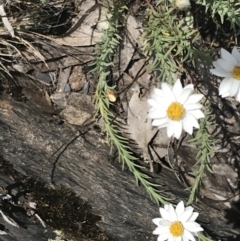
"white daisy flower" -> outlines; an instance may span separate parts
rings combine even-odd
[[[224,77],[219,87],[219,95],[223,97],[234,96],[239,102],[240,100],[240,54],[237,50],[235,46],[231,53],[222,48],[221,49],[221,58],[216,61],[213,62],[213,67],[214,65],[215,69],[210,69],[210,72],[215,75],[220,77]]]
[[[204,113],[200,110],[203,106],[199,102],[203,96],[202,94],[193,94],[193,86],[191,83],[183,88],[179,78],[172,87],[166,83],[162,83],[162,89],[154,89],[151,97],[148,101],[151,107],[149,111],[148,117],[153,120],[151,125],[161,128],[167,127],[167,133],[168,137],[174,137],[178,139],[180,138],[183,129],[191,135],[193,132],[193,127],[199,128],[198,119],[200,118],[204,118]]]
[[[182,10],[186,10],[186,9],[190,8],[191,5],[189,0],[175,0],[175,4],[178,9]]]
[[[158,226],[152,233],[156,235],[159,235],[157,241],[166,241],[164,240],[171,241],[196,241],[195,236],[197,236],[197,232],[203,231],[202,227],[195,221],[200,213],[193,212],[194,209],[190,206],[185,208],[183,203],[181,200],[176,207],[176,209],[170,204],[164,205],[164,208],[159,208],[161,218],[156,218],[152,220],[154,224]]]

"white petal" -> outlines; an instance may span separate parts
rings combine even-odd
[[[189,206],[185,208],[185,211],[190,210],[194,210],[192,206]]]
[[[164,210],[166,209],[160,208],[160,213],[162,218],[170,221],[170,216],[168,212],[169,211]]]
[[[172,90],[174,95],[176,98],[177,99],[182,92],[183,89],[180,79],[177,79],[174,85]]]
[[[161,104],[162,103],[164,99],[163,98],[163,94],[161,89],[159,89],[155,88],[152,93],[150,97],[150,99],[154,99],[157,103]]]
[[[173,208],[173,205],[170,203],[167,204],[163,206],[167,208],[166,210],[168,210],[168,212],[171,207]]]
[[[217,61],[213,61],[213,63],[212,63],[215,68],[216,72],[217,70],[218,72],[223,74],[223,75],[227,73],[228,73],[228,76],[231,76],[232,75],[232,71],[235,65],[230,65],[232,66],[230,70],[231,71],[229,71],[224,68],[222,68],[222,64],[224,64],[221,62],[225,60],[221,59],[218,59]],[[210,72],[212,72],[213,69],[211,69]],[[219,76],[222,77],[224,76]]]
[[[169,233],[169,227],[165,227],[159,226],[153,231],[153,234],[158,235],[164,234],[165,233]]]
[[[181,120],[179,121],[172,121],[174,122],[173,126],[174,124],[174,135],[173,136],[177,139],[179,139],[182,133],[183,125]]]
[[[174,132],[174,126],[172,122],[173,121],[168,121],[167,128],[167,134],[169,138],[173,136]]]
[[[195,221],[199,215],[199,213],[198,212],[194,212],[188,221],[191,222]]]
[[[193,227],[189,230],[190,229],[185,229],[187,230],[191,232],[191,233],[195,233],[203,231],[203,229],[200,225],[199,227]]]
[[[237,61],[233,56],[233,55],[226,50],[222,48],[221,49],[221,56],[225,61],[229,62],[234,65],[237,65],[238,64]]]
[[[175,241],[175,238],[171,235],[173,234],[169,233],[167,241]]]
[[[148,99],[147,101],[149,105],[157,109],[159,105],[154,99]]]
[[[151,113],[159,110],[162,111],[167,111],[167,108],[165,107],[161,104],[157,104],[157,107],[150,107],[149,113]],[[156,103],[157,103],[155,100],[151,99],[152,100]]]
[[[193,115],[195,119],[205,118],[203,117],[205,117],[204,113],[200,110],[190,110],[189,113]]]
[[[185,104],[184,107],[186,110],[192,110],[201,109],[202,107],[203,106],[199,103],[194,103],[196,104]]]
[[[158,128],[162,128],[167,126],[167,118],[163,118],[161,119],[157,119],[153,120],[152,125],[153,126],[157,126]]]
[[[179,221],[183,222],[181,223],[187,222],[192,215],[193,213],[193,208],[189,208],[189,207],[185,209],[184,213],[180,216]]]
[[[235,65],[233,65],[233,64],[222,59],[219,59],[217,63],[218,63],[221,68],[222,69],[228,72],[230,72],[234,69]]]
[[[190,125],[189,122],[183,121],[183,128],[185,131],[186,132],[190,135],[192,135],[193,131],[193,127],[191,123]]]
[[[215,75],[219,77],[230,77],[232,74],[231,73],[221,69],[210,69],[210,72]]]
[[[194,85],[193,84],[190,84],[186,85],[183,89],[183,90],[188,89],[192,89],[193,90],[194,89]]]
[[[169,210],[169,206],[172,204],[164,204],[164,209],[168,211]]]
[[[178,220],[178,218],[174,209],[172,205],[169,206],[169,211],[168,209],[170,217],[170,221],[173,222],[177,220]]]
[[[159,108],[151,107],[150,108],[148,114],[151,113],[156,112],[158,109]]]
[[[220,96],[223,98],[231,96],[230,95],[230,93],[228,92],[225,93]]]
[[[157,241],[166,241],[168,239],[169,235],[168,233],[164,234],[159,235]]]
[[[188,241],[190,240],[186,237],[182,235],[182,241]]]
[[[198,122],[190,112],[187,112],[183,120],[184,125],[190,125],[198,129],[199,129],[199,125]]]
[[[166,117],[167,114],[166,111],[163,110],[159,108],[160,109],[157,109],[153,111],[149,112],[148,117],[148,118],[153,119],[157,119]]]
[[[160,224],[158,223],[164,219],[160,218],[154,218],[153,220],[152,218],[152,221],[155,225],[159,226]]]
[[[175,237],[175,241],[182,241],[182,237],[180,235],[179,237]]]
[[[176,101],[176,99],[173,93],[171,86],[166,83],[162,83],[162,88],[163,94],[165,98],[165,103],[166,101],[168,105],[169,104],[175,101]]]
[[[166,123],[161,125],[162,126],[157,126],[158,129],[165,128],[167,128],[167,121]]]
[[[222,71],[222,69],[218,61],[220,60],[219,58],[217,61],[213,61],[213,63],[212,63],[216,70],[217,69],[221,69]]]
[[[160,225],[164,227],[170,227],[171,223],[170,221],[164,219],[160,221]]]
[[[163,95],[163,93],[161,89],[155,88],[153,90],[153,95],[158,95],[156,96],[162,97]]]
[[[240,54],[235,46],[234,47],[232,51],[232,54],[234,58],[238,61],[238,64],[240,64]]]
[[[238,80],[234,80],[232,83],[232,85],[230,89],[230,93],[229,91],[230,95],[231,96],[235,96],[238,92],[240,84],[240,81]]]
[[[195,232],[191,230],[194,228],[197,228],[201,226],[196,222],[192,222],[188,221],[184,223],[183,222],[184,229],[185,227],[188,231],[193,232]]]
[[[184,104],[188,99],[192,92],[192,89],[188,88],[184,90],[183,91],[177,100],[179,103]]]
[[[194,237],[189,231],[185,229],[183,235],[182,236],[187,239],[192,241],[196,241]]]
[[[156,101],[157,104],[158,102],[158,105],[162,105],[163,102],[164,104],[164,98],[157,95],[151,95],[151,100],[152,98],[155,102]]]
[[[240,102],[240,89],[236,97],[236,100]]]
[[[176,207],[176,213],[178,217],[178,220],[179,218],[183,213],[185,209],[183,201],[180,201]]]
[[[185,105],[189,104],[193,104],[198,102],[202,99],[203,95],[204,94],[192,94],[185,103]]]
[[[220,85],[219,88],[219,95],[221,95],[225,93],[230,91],[232,83],[234,80],[232,77],[227,78],[223,79],[223,80]]]

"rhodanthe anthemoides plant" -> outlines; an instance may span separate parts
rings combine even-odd
[[[194,201],[198,201],[198,198],[200,194],[200,190],[202,182],[202,178],[204,177],[206,169],[208,172],[213,173],[210,160],[211,156],[213,156],[214,152],[214,141],[213,137],[209,132],[209,127],[213,126],[213,124],[210,120],[202,119],[198,122],[200,122],[200,126],[195,136],[190,141],[190,143],[195,145],[198,149],[198,152],[195,158],[196,160],[197,172],[191,173],[191,175],[195,177],[195,180],[191,187],[189,187],[190,193],[189,198],[187,204],[189,205],[193,203]],[[206,104],[204,104],[204,112],[205,116],[211,117],[211,111],[210,107]]]
[[[119,1],[118,4],[113,4],[109,9],[109,16],[107,19],[109,26],[103,33],[102,41],[97,44],[96,48],[96,62],[92,65],[96,67],[92,71],[96,74],[98,74],[98,84],[96,88],[95,95],[96,110],[101,115],[103,122],[105,131],[107,136],[107,140],[110,145],[114,145],[117,149],[120,161],[122,162],[124,168],[125,164],[133,174],[137,182],[142,184],[146,189],[151,197],[158,203],[164,204],[169,200],[160,188],[162,186],[152,183],[149,179],[151,178],[142,172],[142,167],[136,163],[137,158],[132,151],[130,146],[128,146],[129,141],[123,134],[123,128],[121,124],[116,121],[115,116],[111,109],[112,104],[109,100],[109,93],[113,92],[115,87],[109,86],[107,80],[110,74],[110,67],[113,66],[113,57],[116,53],[117,49],[120,44],[121,38],[119,29],[121,28],[126,16],[125,12],[126,8],[123,1]]]
[[[203,229],[196,221],[199,214],[198,212],[193,212],[194,208],[190,206],[185,208],[183,201],[180,201],[174,210],[173,204],[165,204],[163,209],[160,207],[159,209],[161,217],[159,218],[155,218],[151,221],[158,227],[152,233],[156,235],[159,235],[157,241],[196,241],[195,237],[196,237],[198,232],[203,231]]]
[[[183,87],[179,78],[172,87],[166,83],[162,83],[162,89],[154,89],[151,97],[148,101],[151,107],[149,111],[148,117],[153,119],[152,124],[153,126],[157,126],[159,128],[167,127],[167,133],[168,137],[174,137],[179,139],[182,133],[182,130],[185,130],[188,134],[192,135],[193,131],[193,127],[200,128],[197,119],[204,118],[204,114],[201,110],[202,106],[199,102],[203,96],[202,94],[193,94],[193,86],[194,85],[190,84]]]
[[[208,53],[214,50],[210,48],[206,56],[197,43],[200,37],[198,30],[193,28],[193,19],[189,10],[192,3],[188,0],[158,0],[156,5],[152,7],[149,1],[143,26],[143,38],[145,42],[144,49],[151,66],[150,71],[157,73],[157,78],[162,82],[161,89],[155,88],[148,100],[149,106],[148,118],[152,120],[152,127],[166,128],[167,137],[179,139],[184,131],[188,134],[193,136],[192,143],[196,145],[199,151],[196,157],[196,165],[199,170],[191,174],[195,177],[193,185],[188,188],[190,192],[187,206],[197,200],[205,170],[212,172],[210,158],[213,154],[214,146],[213,138],[208,129],[213,123],[207,120],[211,114],[207,98],[203,100],[203,94],[195,93],[195,87],[199,84],[191,77],[193,83],[183,86],[179,78],[174,82],[176,75],[180,76],[186,62],[193,62],[202,56],[211,62]],[[210,240],[201,233],[203,229],[196,221],[198,215],[191,206],[185,207],[182,201],[174,208],[172,204],[167,204],[168,199],[158,188],[162,187],[152,183],[147,175],[141,172],[142,167],[136,163],[136,157],[128,145],[128,140],[123,133],[124,129],[116,120],[115,116],[111,109],[112,105],[109,95],[116,88],[107,82],[110,75],[114,57],[122,39],[120,31],[124,26],[128,10],[122,0],[110,4],[107,20],[109,26],[104,32],[102,39],[96,46],[96,57],[94,73],[98,75],[98,83],[95,93],[96,111],[101,115],[108,142],[115,146],[118,152],[119,158],[135,176],[136,180],[144,186],[154,200],[159,204],[165,204],[164,208],[160,208],[161,218],[156,218],[152,220],[157,226],[153,233],[158,235],[158,241],[181,241]],[[219,87],[219,94],[223,97],[234,96],[240,102],[240,54],[234,46],[232,53],[221,48],[221,58],[213,62],[214,69],[210,69],[211,73],[224,78]],[[239,14],[234,4],[230,6],[234,11],[231,17],[226,10],[226,6],[230,8],[226,1],[216,1],[207,0],[202,3],[213,14],[218,13],[223,20],[224,12],[231,22],[232,29],[239,24],[235,17]],[[183,18],[178,15],[181,10],[185,10]],[[210,2],[214,3],[211,10]],[[187,22],[185,16],[191,19]],[[219,3],[224,2],[222,7]],[[114,95],[113,101],[117,100]],[[209,70],[209,66],[204,67]]]
[[[224,77],[219,87],[219,95],[223,97],[223,98],[231,96],[235,97],[239,102],[240,100],[240,54],[235,46],[232,51],[232,53],[230,53],[226,50],[222,48],[221,49],[221,58],[216,61],[213,62],[213,66],[216,68],[210,70],[211,73],[219,77]]]

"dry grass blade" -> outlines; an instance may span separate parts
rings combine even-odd
[[[12,76],[9,71],[1,61],[0,62],[0,70],[3,70],[8,76],[12,78]]]
[[[2,21],[5,27],[11,35],[13,37],[15,37],[14,31],[12,26],[7,17],[6,16],[6,12],[5,12],[3,4],[1,4],[0,7],[0,16],[2,17]]]
[[[29,53],[31,53],[41,60],[43,61],[47,68],[48,68],[48,66],[45,60],[45,58],[31,43],[20,37],[15,37],[28,49]]]
[[[13,220],[8,218],[0,209],[0,213],[5,221],[11,225],[19,228],[18,224]]]
[[[16,52],[17,54],[18,52],[19,56],[22,56],[21,52],[17,49],[19,48],[17,48],[13,45],[7,41],[3,40],[5,39],[0,39],[0,43],[4,45],[5,47],[9,47],[14,49]],[[9,51],[9,53],[6,53],[6,54],[2,52],[1,51],[0,56],[11,56],[12,58],[13,54],[13,53]]]

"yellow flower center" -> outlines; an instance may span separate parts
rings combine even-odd
[[[232,72],[232,75],[235,79],[240,80],[240,66],[235,66]]]
[[[174,102],[168,107],[167,111],[167,115],[169,119],[174,120],[176,121],[181,119],[183,116],[185,112],[185,110],[183,106],[183,105],[178,102]]]
[[[181,222],[177,221],[176,221],[172,223],[170,227],[170,232],[174,237],[178,237],[182,235],[184,231],[184,228]]]

